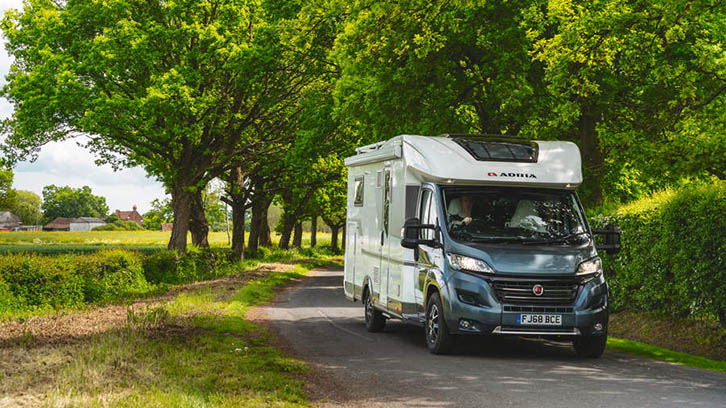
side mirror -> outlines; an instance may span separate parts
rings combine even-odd
[[[420,223],[418,218],[414,217],[406,220],[403,227],[401,245],[406,248],[413,249],[417,249],[419,242],[419,237]]]
[[[593,230],[593,234],[598,234],[605,235],[605,245],[597,245],[597,250],[604,250],[608,254],[616,254],[620,252],[621,246],[621,233],[620,228],[612,224],[608,224],[604,230]]]
[[[434,247],[442,247],[438,228],[436,225],[420,224],[419,219],[414,217],[406,220],[403,227],[401,245],[406,248],[412,249],[416,249],[420,244],[427,245]],[[432,240],[426,240],[420,239],[420,231],[425,229],[429,229],[435,231],[436,238]]]

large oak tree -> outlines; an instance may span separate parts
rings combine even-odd
[[[291,37],[287,31],[298,7],[294,3],[262,0],[183,0],[172,2],[152,0],[65,1],[29,0],[22,11],[8,11],[2,24],[8,51],[15,59],[2,94],[14,104],[13,117],[3,123],[7,154],[10,159],[33,157],[46,142],[86,135],[90,147],[104,161],[120,166],[140,165],[163,182],[172,196],[175,224],[168,247],[184,251],[195,197],[208,181],[236,164],[242,163],[283,124],[310,78],[310,47],[302,40],[285,45],[281,38]]]

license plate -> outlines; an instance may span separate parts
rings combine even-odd
[[[517,324],[524,325],[562,325],[562,315],[536,314],[518,314],[517,317]]]

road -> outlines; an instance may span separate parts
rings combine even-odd
[[[342,293],[342,271],[315,271],[305,278],[301,285],[284,293],[264,310],[270,325],[291,353],[311,363],[316,373],[314,385],[323,396],[324,405],[340,406],[393,407],[641,407],[726,407],[726,373],[719,373],[661,362],[608,351],[598,360],[578,359],[568,344],[549,341],[508,337],[491,340],[472,338],[461,343],[453,355],[439,356],[430,354],[424,346],[422,329],[389,319],[384,333],[368,333],[364,328],[362,304],[347,301]]]

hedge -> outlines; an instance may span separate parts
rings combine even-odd
[[[238,266],[231,250],[214,248],[193,250],[181,256],[174,251],[157,251],[151,254],[119,249],[102,250],[91,254],[65,254],[57,256],[47,256],[23,253],[0,255],[0,315],[20,311],[67,308],[92,303],[112,300],[151,292],[160,284],[175,284],[213,278],[228,273]]]
[[[711,184],[692,184],[677,190],[669,190],[619,208],[614,215],[594,217],[590,220],[593,228],[603,228],[608,222],[620,226],[622,233],[622,251],[616,255],[601,254],[606,274],[612,293],[612,306],[614,310],[630,309],[654,312],[672,316],[718,317],[722,324],[726,326],[726,182],[720,181]]]

